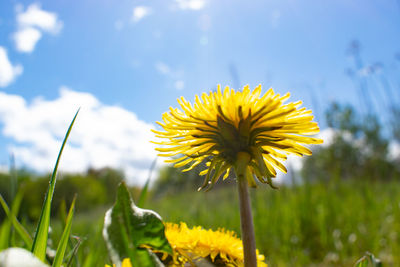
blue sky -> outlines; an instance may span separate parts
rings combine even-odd
[[[292,92],[291,100],[303,100],[306,107],[314,109],[322,123],[322,112],[332,100],[360,105],[357,86],[346,73],[346,69],[355,67],[352,57],[346,52],[352,40],[359,40],[363,69],[353,69],[357,77],[367,77],[371,95],[378,109],[383,98],[376,97],[375,90],[380,86],[376,81],[382,74],[388,80],[396,97],[400,98],[399,73],[400,61],[394,57],[400,53],[400,2],[395,0],[374,1],[370,0],[304,1],[289,0],[279,1],[193,0],[127,1],[95,0],[69,1],[11,1],[0,2],[0,160],[0,165],[7,165],[9,154],[14,152],[18,164],[42,171],[51,170],[58,148],[57,144],[77,107],[82,105],[81,118],[64,164],[66,170],[78,171],[90,166],[100,167],[108,165],[128,170],[132,177],[139,173],[144,177],[154,155],[148,142],[151,137],[147,132],[170,106],[176,106],[176,99],[182,95],[191,100],[195,95],[215,88],[217,84],[239,87],[248,84],[253,87],[261,83],[265,89],[272,87],[279,93]],[[367,72],[376,62],[380,63],[380,73],[371,75]],[[74,162],[79,157],[81,164]]]

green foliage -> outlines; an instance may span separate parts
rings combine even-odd
[[[393,107],[391,110],[391,115],[390,126],[392,131],[392,135],[395,141],[400,142],[400,107],[396,106],[398,107]]]
[[[17,210],[15,207],[19,206],[20,198],[16,198],[16,202],[12,203],[14,208],[11,212],[2,196],[0,194],[0,203],[8,217],[8,220],[4,221],[2,227],[2,232],[5,231],[5,232],[9,231],[6,237],[6,235],[1,237],[2,239],[2,248],[9,247],[5,245],[10,242],[6,239],[9,239],[9,235],[11,231],[11,224],[12,224],[15,229],[25,243],[25,245],[29,248],[33,247],[32,246],[33,242],[31,237],[27,231],[16,218]],[[12,222],[10,224],[8,221]]]
[[[19,170],[17,174],[15,176],[7,173],[0,173],[0,193],[4,199],[6,203],[13,203],[14,197],[15,197],[14,190],[16,190],[16,188],[14,188],[13,184],[18,184],[23,183],[29,179],[29,174],[24,170]],[[0,209],[0,222],[7,217],[6,216],[6,215],[2,209]]]
[[[150,177],[146,182],[141,191],[138,201],[138,206],[144,207],[143,206],[147,198],[148,193],[149,189]]]
[[[59,205],[63,199],[65,200],[67,205],[71,203],[74,195],[76,194],[78,199],[77,206],[77,211],[83,211],[88,210],[98,205],[103,205],[109,203],[107,195],[108,191],[105,186],[101,182],[96,179],[89,176],[87,177],[77,174],[74,175],[70,174],[65,174],[58,184],[58,188],[56,194],[56,199],[54,207],[56,208],[58,203]]]
[[[202,163],[197,166],[192,170],[185,172],[181,172],[185,167],[180,168],[176,168],[171,165],[167,165],[160,169],[157,179],[154,184],[153,188],[153,192],[155,196],[159,197],[167,195],[172,195],[177,193],[181,193],[185,191],[193,192],[198,190],[204,182],[205,178],[204,176],[200,176],[199,173],[207,167]],[[221,180],[213,186],[217,188],[235,185],[235,181],[230,177],[224,181]]]
[[[72,203],[66,219],[66,222],[62,236],[59,242],[55,257],[52,266],[55,267],[60,267],[62,264],[64,257],[65,251],[66,251],[70,235],[71,228],[72,224],[72,219],[74,214],[74,210],[76,197],[75,196]]]
[[[355,267],[382,267],[382,264],[380,260],[375,258],[374,255],[368,252],[363,256],[363,257],[356,262]]]
[[[24,192],[31,192],[28,194],[24,194],[21,210],[21,214],[27,218],[32,222],[37,221],[39,218],[41,211],[42,204],[44,199],[49,182],[49,176],[43,177],[38,178],[30,179],[20,184],[20,188],[22,188]]]
[[[18,210],[21,203],[22,197],[21,191],[14,197],[14,186],[11,187],[11,197],[13,201],[11,211],[1,194],[0,196],[0,203],[8,218],[1,226],[1,233],[7,233],[0,238],[0,249],[4,249],[10,246],[16,246],[14,242],[9,242],[10,232],[12,233],[11,224],[15,229],[21,239],[25,242],[25,246],[29,248],[32,252],[32,261],[40,261],[47,264],[49,259],[47,253],[49,240],[48,237],[50,225],[51,209],[57,174],[58,167],[63,149],[65,145],[79,111],[77,111],[68,129],[59,152],[55,166],[49,182],[48,188],[45,197],[37,226],[33,240],[32,239],[28,232],[17,219]],[[74,199],[69,212],[66,221],[63,233],[57,249],[53,263],[53,266],[58,267],[62,265],[64,257],[70,236],[73,213],[74,215],[75,197]],[[7,250],[7,253],[15,253],[16,249],[12,250]],[[12,175],[11,179],[16,180],[16,176]],[[14,258],[18,256],[10,256]],[[28,266],[31,263],[27,262]],[[17,184],[14,180],[15,185]],[[21,251],[26,251],[22,249]]]
[[[3,222],[0,226],[0,250],[4,249],[11,246],[15,246],[14,242],[14,232],[12,218],[10,221],[10,217],[11,217],[15,218],[19,211],[22,199],[22,192],[20,191],[15,197],[12,203],[11,212],[8,216]],[[8,206],[6,204],[4,199],[0,200],[3,207],[3,210],[8,210]],[[2,196],[0,193],[0,198],[2,198]]]
[[[87,171],[86,176],[86,178],[91,178],[99,181],[102,186],[106,189],[105,198],[106,196],[106,203],[112,203],[116,200],[117,189],[119,185],[124,179],[124,175],[122,171],[106,167],[106,168],[97,169],[93,169],[91,168]]]
[[[396,164],[388,159],[388,147],[389,139],[383,132],[380,122],[376,116],[369,115],[365,117],[358,117],[353,108],[349,106],[341,106],[337,104],[333,104],[326,113],[328,126],[334,131],[334,135],[332,143],[326,146],[317,147],[313,153],[313,156],[305,159],[302,171],[302,176],[309,181],[339,179],[350,179],[385,180],[400,178],[400,170]]]
[[[180,192],[187,190],[195,190],[203,183],[203,178],[198,175],[199,171],[199,167],[195,168],[192,170],[185,173],[181,173],[183,168],[175,168],[171,165],[168,165],[161,168],[158,174],[158,176],[154,184],[154,194],[158,195],[169,194]]]
[[[45,263],[46,252],[48,239],[48,232],[50,224],[51,208],[52,200],[55,188],[58,167],[61,157],[64,148],[72,128],[78,114],[79,110],[78,110],[70,124],[64,139],[57,157],[56,163],[52,174],[50,180],[47,192],[46,193],[43,205],[39,219],[35,234],[31,251],[37,257]]]
[[[57,214],[58,209],[64,200],[67,205],[71,205],[74,195],[77,194],[76,208],[77,212],[85,212],[96,207],[112,204],[115,198],[118,185],[123,179],[123,174],[119,171],[108,168],[104,168],[98,170],[90,169],[84,174],[60,174],[57,180],[57,186],[53,198],[53,204],[51,210],[51,214]],[[21,211],[30,221],[35,221],[39,218],[41,205],[46,188],[48,184],[48,176],[35,177],[32,173],[29,177],[20,182],[20,186],[26,192],[30,192],[30,194],[25,194],[23,200]],[[7,188],[3,188],[4,192],[8,192]],[[3,189],[0,186],[0,191]]]
[[[400,258],[400,185],[397,181],[382,182],[378,181],[374,182],[359,180],[348,180],[328,183],[305,183],[295,186],[283,186],[277,191],[273,191],[266,187],[261,187],[256,190],[251,190],[257,247],[266,257],[266,262],[271,266],[352,266],[365,251],[371,251],[381,259],[384,266],[398,266]],[[207,192],[188,191],[155,200],[149,202],[149,208],[158,211],[165,221],[176,222],[185,221],[190,226],[198,225],[215,229],[221,227],[240,233],[240,225],[238,205],[236,191],[231,188],[224,188]]]
[[[172,254],[172,250],[164,234],[164,225],[159,215],[152,211],[141,209],[135,206],[133,201],[125,184],[121,183],[118,192],[116,203],[105,215],[104,236],[108,246],[110,255],[114,263],[120,262],[125,258],[130,258],[133,266],[140,267],[147,267],[164,266],[158,259],[156,255],[147,248],[151,248],[161,252]]]

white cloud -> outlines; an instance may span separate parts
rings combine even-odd
[[[391,160],[400,160],[400,143],[395,141],[391,141],[389,144],[388,149],[388,159]]]
[[[117,106],[105,105],[92,95],[87,93],[73,91],[65,87],[61,87],[59,98],[52,100],[46,100],[38,97],[28,104],[21,96],[7,94],[0,91],[0,122],[5,126],[2,130],[3,135],[13,139],[16,144],[8,146],[10,151],[15,154],[17,165],[21,164],[42,172],[50,172],[54,165],[63,138],[67,128],[77,108],[82,107],[64,152],[60,165],[60,171],[77,172],[85,171],[89,167],[99,168],[108,166],[124,170],[130,184],[142,184],[147,177],[149,168],[157,153],[154,149],[154,145],[149,142],[155,138],[150,130],[153,126],[139,119],[134,113]]]
[[[136,23],[143,19],[145,17],[151,14],[151,8],[144,6],[137,6],[133,8],[132,17],[132,21]]]
[[[295,155],[289,154],[284,164],[287,168],[288,172],[287,174],[277,171],[277,175],[276,180],[272,180],[278,184],[287,183],[291,183],[291,175],[297,176],[301,170],[303,166],[303,162],[307,157],[300,157]],[[326,128],[318,133],[315,137],[323,140],[323,143],[319,145],[314,145],[308,147],[311,149],[317,148],[321,146],[326,147],[332,144],[334,140],[336,133],[335,129],[330,128]]]
[[[42,10],[39,4],[30,4],[25,12],[17,12],[17,22],[20,27],[36,27],[44,31],[55,34],[60,32],[63,26],[63,24],[58,18],[57,14],[55,13]]]
[[[326,147],[330,146],[334,141],[335,137],[338,131],[332,128],[327,128],[319,132],[316,136],[318,138],[322,139],[323,141],[323,143],[318,146]]]
[[[185,10],[189,9],[192,10],[200,10],[204,8],[206,3],[206,1],[204,0],[175,0],[175,1],[180,9]]]
[[[0,173],[8,173],[9,172],[9,168],[8,165],[0,165]]]
[[[7,52],[5,48],[0,46],[0,87],[5,87],[7,86],[15,80],[17,76],[18,76],[23,73],[23,68],[22,66],[18,64],[16,65],[12,65],[8,58]]]
[[[288,173],[284,173],[278,170],[277,169],[277,174],[276,178],[272,180],[274,184],[277,183],[275,184],[291,183],[294,175],[294,178],[302,168],[304,159],[305,158],[294,155],[291,155],[291,154],[287,156],[287,160],[283,162],[287,169]]]
[[[30,53],[34,50],[37,43],[40,39],[42,35],[40,31],[34,28],[30,27],[26,28],[24,28],[16,32],[13,36],[16,46],[17,51],[21,52]]]
[[[45,32],[53,34],[58,34],[61,30],[63,26],[63,22],[59,20],[57,14],[55,13],[42,10],[39,4],[30,4],[24,13],[23,6],[19,5],[16,6],[17,15],[16,17],[18,29],[13,35],[17,51],[21,52],[30,53],[34,50],[37,43],[42,37],[42,32]]]

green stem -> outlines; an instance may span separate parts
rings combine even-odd
[[[250,160],[250,155],[245,152],[239,152],[237,156],[237,162],[235,167],[235,171],[237,176],[238,184],[239,201],[240,209],[241,229],[244,254],[244,267],[256,267],[257,265],[256,249],[254,229],[250,198],[246,176],[246,172],[247,166]]]

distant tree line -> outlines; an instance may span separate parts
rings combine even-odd
[[[118,185],[124,178],[123,172],[110,168],[105,168],[101,169],[89,169],[86,173],[80,174],[59,173],[52,208],[52,215],[56,216],[63,201],[69,207],[75,194],[77,195],[76,208],[77,212],[84,212],[100,206],[105,206],[109,207],[115,200]],[[23,214],[25,220],[32,221],[37,221],[41,210],[44,197],[48,186],[50,174],[38,176],[26,170],[19,170],[13,175],[6,173],[0,173],[0,193],[8,203],[12,203],[12,199],[15,195],[11,187],[16,183],[19,191],[23,194],[23,198],[19,214]],[[2,208],[0,208],[0,222],[5,216]],[[12,179],[17,179],[17,181],[12,181]]]
[[[400,160],[399,155],[390,155],[389,150],[390,146],[394,146],[398,140],[398,130],[400,127],[400,113],[393,113],[393,118],[398,117],[392,120],[391,127],[384,128],[379,117],[373,114],[361,115],[357,114],[352,106],[333,103],[326,112],[326,121],[328,126],[333,132],[333,138],[328,145],[316,147],[312,156],[305,159],[302,171],[302,177],[310,181],[322,180],[327,181],[333,179],[366,179],[370,181],[378,180],[385,181],[400,178]]]

